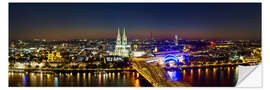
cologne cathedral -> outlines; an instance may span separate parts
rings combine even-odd
[[[118,27],[118,30],[116,42],[115,51],[114,50],[115,55],[117,55],[123,57],[129,57],[130,55],[130,51],[131,49],[129,44],[128,46],[126,33],[125,31],[125,28],[123,29],[122,38],[121,37],[120,29]]]

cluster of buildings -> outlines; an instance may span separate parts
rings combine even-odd
[[[196,64],[224,62],[229,62],[242,60],[242,62],[251,62],[256,59],[257,61],[261,60],[261,41],[241,40],[217,40],[213,41],[209,40],[183,40],[176,35],[175,34],[174,39],[170,40],[142,40],[136,39],[128,41],[125,28],[122,29],[122,34],[121,31],[118,27],[117,33],[116,40],[89,40],[85,39],[75,40],[64,40],[60,41],[52,40],[41,39],[27,40],[11,40],[9,46],[9,65],[12,67],[22,67],[23,65],[44,67],[48,66],[61,67],[81,67],[85,68],[106,67],[114,67],[129,66],[129,58],[138,57],[143,56],[149,54],[154,54],[160,52],[167,51],[171,51],[190,52],[185,54],[180,57],[184,64]]]
[[[32,66],[38,66],[42,63],[42,66],[58,67],[58,66],[62,67],[66,67],[81,66],[79,65],[85,66],[108,67],[127,66],[129,63],[128,58],[130,57],[131,51],[131,47],[128,43],[126,33],[124,27],[122,35],[120,32],[120,30],[118,27],[118,31],[116,41],[112,40],[82,40],[60,41],[50,41],[42,39],[26,40],[20,40],[10,41],[9,52],[9,65],[13,67],[16,67],[24,65],[31,67]],[[34,61],[36,65],[31,65]]]

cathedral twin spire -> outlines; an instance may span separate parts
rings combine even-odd
[[[119,45],[127,45],[127,38],[125,30],[125,27],[123,30],[123,34],[121,39],[121,35],[120,37],[121,33],[120,35],[120,29],[118,27],[118,31],[116,44]]]
[[[127,44],[127,38],[125,28],[123,28],[122,38],[121,35],[120,30],[118,27],[118,31],[117,38],[115,48],[114,54],[122,57],[129,57],[130,55],[130,49],[131,51],[130,45]]]

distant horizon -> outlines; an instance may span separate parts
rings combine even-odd
[[[84,39],[89,40],[116,40],[116,38],[111,38],[97,39],[82,38],[67,39],[53,39],[39,38],[34,38],[32,39],[9,39],[9,41],[20,40],[30,40],[39,39],[41,41],[44,39],[50,41],[55,41],[53,40],[58,41],[62,41],[69,40],[67,41],[74,40],[86,40]],[[261,39],[180,39],[183,40],[212,40],[216,41],[223,40],[237,40],[235,41],[240,40],[244,40],[257,41],[261,41]],[[127,38],[128,41],[133,40],[152,40],[150,39],[135,39],[137,38],[133,39]],[[155,40],[176,40],[173,38],[169,39],[152,39]]]

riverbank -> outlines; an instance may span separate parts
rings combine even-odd
[[[94,71],[30,71],[24,70],[20,72],[19,71],[9,72],[8,74],[9,82],[8,82],[10,87],[149,87],[152,85],[151,84],[135,71],[122,71],[118,70],[102,71],[92,70]]]
[[[63,68],[9,68],[9,71],[112,71],[110,70],[119,71],[135,71],[135,69],[131,68],[96,68],[92,69],[94,68],[89,69],[83,68],[85,69],[76,68],[78,69],[67,68],[69,69]]]

